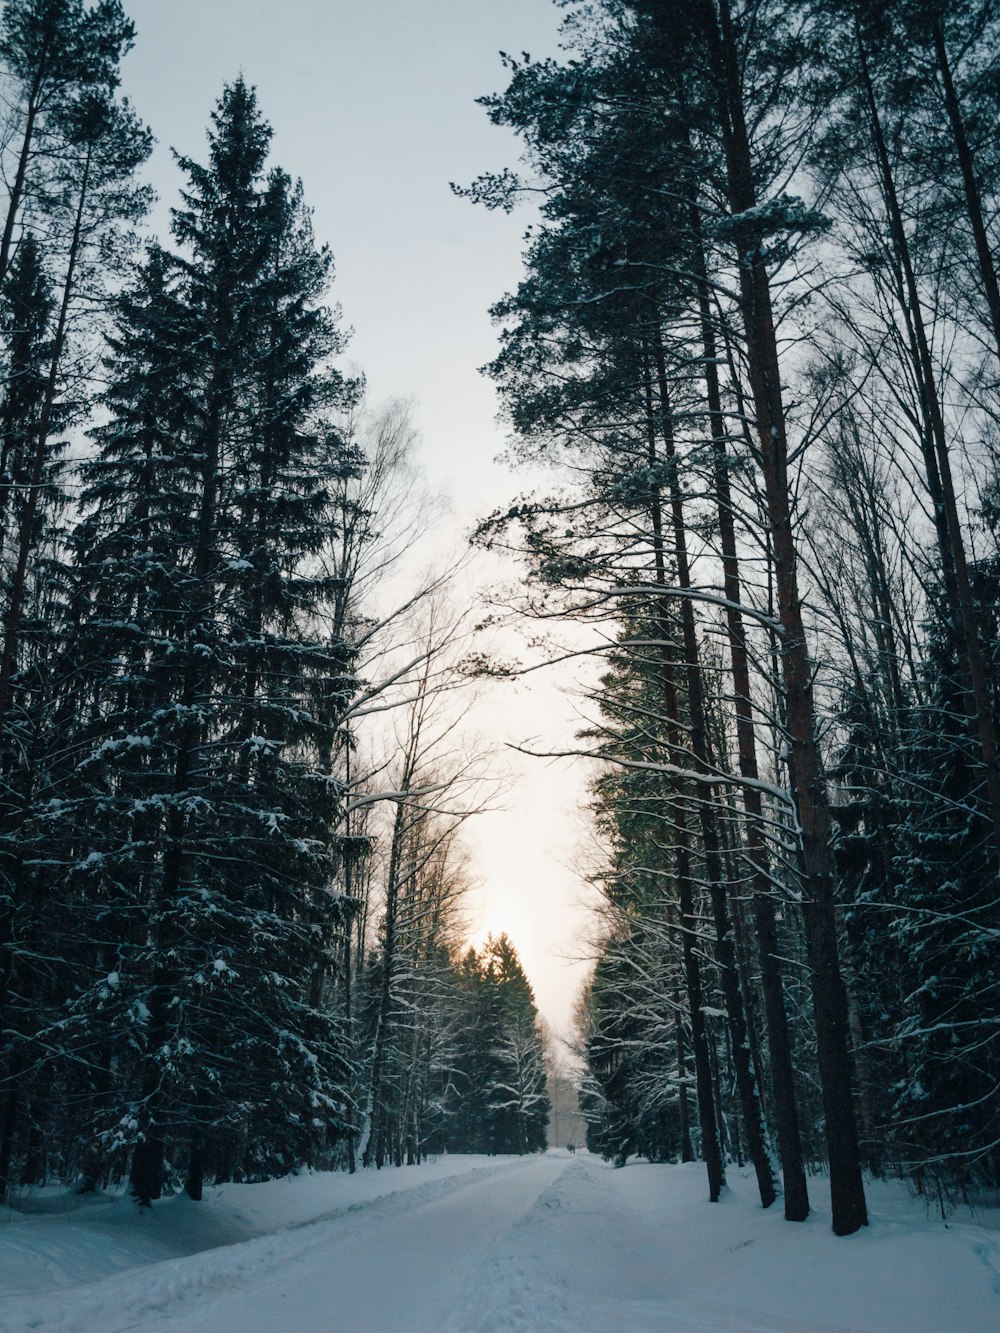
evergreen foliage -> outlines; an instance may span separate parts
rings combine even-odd
[[[307,1165],[354,1164],[361,1088],[371,1075],[364,1037],[365,1000],[388,975],[392,1031],[379,1098],[379,1164],[447,1145],[458,1014],[453,912],[465,882],[456,868],[451,825],[434,830],[417,802],[401,848],[397,954],[365,955],[365,920],[377,909],[376,836],[351,806],[381,799],[376,779],[350,771],[360,741],[352,711],[396,688],[378,707],[397,707],[439,650],[435,646],[383,681],[358,674],[391,653],[363,600],[397,559],[379,524],[399,521],[410,429],[397,408],[369,422],[359,408],[362,385],[335,368],[346,341],[327,299],[333,257],[315,242],[301,184],[268,163],[271,133],[245,80],[226,86],[211,118],[206,160],[177,159],[187,182],[172,216],[172,247],[151,241],[125,281],[123,273],[149,193],[134,181],[152,141],[126,104],[116,100],[118,64],[134,33],[116,1],[51,0],[5,6],[0,59],[24,137],[8,140],[12,186],[3,253],[0,520],[4,612],[0,693],[0,854],[0,1198],[59,1174],[89,1190],[126,1176],[144,1206],[182,1182],[196,1200],[205,1180],[262,1179]],[[86,429],[87,444],[72,467],[60,457],[66,433]],[[404,616],[430,593],[406,594]]]
[[[510,939],[504,934],[488,938],[479,953],[471,948],[461,960],[460,978],[462,1017],[457,1039],[453,1080],[455,1091],[448,1139],[450,1150],[494,1154],[535,1152],[545,1148],[549,1106],[546,1088],[545,1055],[532,991]]]

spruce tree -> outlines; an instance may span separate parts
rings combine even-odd
[[[299,187],[265,165],[270,133],[242,80],[226,89],[213,117],[207,167],[182,159],[190,184],[173,219],[177,253],[153,250],[136,289],[124,300],[110,363],[109,424],[97,434],[101,452],[84,470],[90,512],[78,532],[79,566],[90,600],[80,635],[102,704],[91,751],[102,772],[93,798],[116,812],[102,859],[118,893],[145,913],[148,928],[124,937],[111,997],[106,978],[96,977],[77,1012],[112,1002],[121,1015],[133,1014],[131,1085],[105,1133],[113,1147],[132,1151],[132,1187],[142,1203],[158,1197],[166,1171],[184,1170],[189,1193],[199,1198],[203,1175],[263,1175],[315,1158],[343,1128],[347,1073],[329,963],[341,919],[330,889],[336,868],[337,789],[318,762],[339,722],[329,707],[330,684],[346,675],[351,650],[322,631],[331,590],[318,558],[331,533],[333,488],[358,462],[331,423],[331,412],[349,402],[354,390],[329,364],[341,344],[331,313],[323,305],[331,257],[315,247]]]

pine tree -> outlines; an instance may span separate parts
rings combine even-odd
[[[0,32],[0,66],[19,132],[13,139],[13,159],[9,166],[9,196],[0,245],[0,283],[4,280],[13,261],[20,227],[50,222],[53,177],[62,171],[60,162],[74,137],[73,124],[79,106],[113,92],[119,82],[118,65],[132,44],[134,25],[126,19],[119,0],[102,0],[90,7],[81,0],[11,0],[5,4]]]
[[[528,181],[508,172],[479,181],[470,193],[490,206],[511,207],[523,189],[543,191],[542,224],[531,233],[525,282],[495,309],[506,321],[503,351],[490,370],[502,385],[517,432],[541,454],[561,448],[575,474],[588,467],[605,510],[605,537],[620,523],[622,561],[639,559],[626,534],[645,490],[647,584],[684,603],[682,667],[663,670],[667,747],[698,780],[699,796],[683,791],[674,809],[682,919],[692,928],[691,857],[705,854],[746,1121],[756,1122],[754,1081],[743,1064],[741,996],[733,981],[711,758],[705,743],[706,715],[693,597],[705,598],[691,576],[688,508],[678,474],[702,478],[706,454],[679,437],[674,421],[706,423],[728,583],[719,604],[743,613],[731,596],[737,550],[726,534],[726,434],[716,366],[726,348],[733,420],[756,427],[736,431],[757,491],[745,527],[766,545],[775,595],[770,614],[781,627],[781,725],[789,742],[783,758],[801,839],[803,918],[808,937],[837,1233],[848,1233],[865,1222],[856,1140],[846,998],[838,954],[829,805],[802,604],[789,435],[776,333],[778,274],[825,221],[796,198],[771,195],[776,172],[799,151],[777,108],[795,108],[802,54],[793,18],[781,2],[769,7],[769,22],[745,43],[743,8],[698,1],[689,5],[618,3],[576,8],[571,34],[581,58],[567,63],[511,61],[507,93],[484,100],[494,121],[514,127],[525,143]],[[552,583],[575,590],[563,613],[585,608],[592,618],[614,598],[606,541],[576,560],[585,510],[580,502],[550,505],[545,539],[531,525],[545,506],[520,506],[497,519],[495,531],[521,523],[526,550]],[[770,901],[768,859],[761,842],[762,807],[751,799],[760,937],[784,1159],[789,1173],[788,1217],[803,1218],[808,1210]],[[687,966],[700,1117],[707,1131],[713,1118],[711,1042],[703,1029],[701,964],[693,957]],[[740,622],[728,617],[734,670],[742,671],[740,727],[753,729]],[[712,1198],[722,1188],[722,1163],[714,1131],[705,1135]],[[764,1202],[773,1197],[762,1133],[751,1133]],[[734,296],[715,317],[706,296],[709,274]],[[746,790],[760,784],[744,733],[739,756]],[[703,369],[707,403],[692,402],[692,365]],[[561,539],[554,516],[570,516],[575,542]],[[615,467],[628,449],[633,467]],[[686,691],[683,716],[674,699]]]
[[[67,492],[61,435],[83,418],[89,393],[80,380],[81,354],[100,323],[116,267],[127,260],[132,226],[144,214],[150,192],[135,183],[135,173],[150,151],[151,138],[127,105],[115,100],[118,58],[127,42],[116,26],[122,15],[114,4],[87,13],[109,29],[93,30],[95,50],[71,58],[81,63],[53,93],[44,115],[51,154],[35,153],[27,126],[21,161],[43,170],[45,187],[30,218],[17,213],[26,200],[11,199],[7,242],[23,227],[16,250],[9,247],[5,258],[10,314],[3,421],[6,473],[2,479],[3,609],[0,643],[0,756],[8,778],[0,805],[0,857],[4,906],[0,944],[0,1025],[15,1034],[20,1053],[0,1075],[7,1100],[0,1177],[19,1138],[14,1103],[28,1104],[27,1080],[42,1078],[31,1097],[48,1112],[52,1046],[36,1046],[33,1058],[25,1055],[72,974],[68,878],[61,870],[74,855],[70,833],[51,819],[69,776],[67,725],[77,709],[89,707],[89,697],[68,698],[69,681],[79,679],[65,648],[76,615],[65,567]],[[51,940],[42,917],[56,906],[67,934]],[[5,16],[15,27],[33,7],[11,6]],[[28,27],[8,40],[31,42]],[[35,239],[35,229],[45,235],[44,249]]]

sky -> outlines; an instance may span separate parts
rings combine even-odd
[[[411,398],[427,482],[451,497],[452,515],[442,530],[441,543],[457,548],[474,521],[522,490],[525,482],[495,460],[504,444],[493,387],[478,371],[497,347],[488,307],[518,280],[526,216],[490,213],[454,196],[449,182],[467,183],[480,173],[516,164],[518,145],[512,135],[491,125],[475,99],[506,84],[498,52],[555,54],[560,11],[551,0],[123,0],[137,28],[136,42],[123,67],[123,89],[159,140],[147,174],[161,198],[152,223],[161,232],[181,179],[169,149],[204,161],[206,124],[224,83],[241,74],[257,88],[262,111],[274,128],[273,161],[303,180],[318,239],[330,244],[337,262],[334,295],[353,334],[345,360],[364,372],[371,400]],[[545,1018],[557,1032],[565,1031],[586,967],[579,959],[588,922],[575,869],[583,833],[584,774],[578,765],[517,757],[506,747],[527,741],[550,751],[571,744],[577,707],[552,674],[488,690],[473,716],[473,726],[514,778],[501,810],[478,816],[466,826],[477,886],[470,903],[472,938],[506,930],[515,943]]]

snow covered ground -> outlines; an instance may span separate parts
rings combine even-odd
[[[786,1224],[778,1211],[755,1208],[751,1182],[731,1173],[731,1189],[719,1205],[706,1204],[703,1168],[633,1163],[618,1172],[593,1157],[562,1151],[524,1159],[448,1158],[416,1168],[344,1175],[313,1175],[259,1185],[221,1187],[199,1205],[177,1197],[142,1215],[128,1199],[84,1201],[64,1212],[65,1199],[42,1197],[31,1214],[0,1213],[0,1328],[6,1333],[145,1329],[192,1333],[395,1333],[496,1333],[500,1330],[563,1330],[567,1333],[698,1330],[708,1333],[790,1333],[811,1330],[893,1333],[993,1333],[1000,1328],[1000,1217],[955,1214],[946,1224],[932,1218],[898,1186],[874,1186],[870,1195],[873,1226],[841,1241],[830,1234],[819,1180],[813,1186],[817,1211],[805,1225]]]

